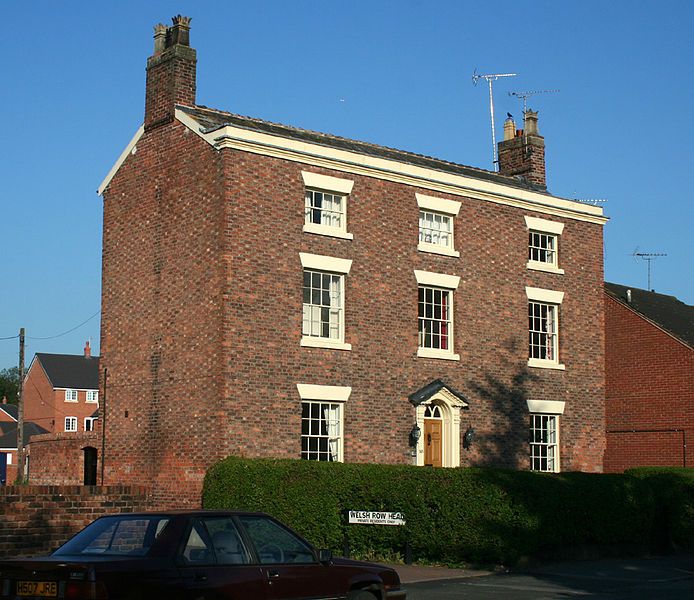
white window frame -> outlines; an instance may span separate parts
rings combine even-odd
[[[418,323],[417,327],[418,335],[418,344],[417,357],[431,358],[460,361],[459,354],[454,353],[455,333],[455,315],[453,293],[457,288],[460,281],[460,277],[451,275],[415,270],[414,272],[418,287]],[[419,300],[419,294],[421,289],[431,289],[435,291],[448,292],[448,307],[449,315],[447,319],[449,328],[448,337],[449,344],[447,349],[441,349],[422,347],[422,339],[420,331]]]
[[[66,416],[64,422],[64,432],[78,432],[78,421],[77,417],[73,416]],[[68,426],[70,425],[74,425],[74,428]]]
[[[93,431],[94,429],[94,424],[97,419],[97,417],[85,417],[84,420],[84,431]],[[90,426],[90,428],[88,428],[88,427],[88,422]]]
[[[552,349],[553,359],[539,358],[531,356],[531,334],[538,333],[549,336],[550,332],[534,332],[528,323],[529,348],[528,353],[528,366],[532,367],[561,370],[565,370],[565,365],[559,362],[560,334],[560,313],[559,309],[564,297],[564,292],[531,287],[526,287],[526,294],[528,301],[528,314],[533,305],[545,306],[547,309],[552,311],[552,318],[553,332],[551,332],[554,341]],[[530,319],[529,313],[527,318]]]
[[[559,267],[559,245],[560,237],[563,232],[564,224],[535,217],[526,216],[524,217],[528,234],[528,260],[526,265],[528,269],[536,270],[559,274],[564,274],[564,270]],[[545,236],[554,240],[552,252],[553,261],[546,261],[536,260],[531,257],[532,251],[532,235]]]
[[[433,253],[454,257],[460,257],[459,251],[455,250],[455,239],[454,235],[455,223],[455,218],[459,213],[462,202],[429,196],[417,193],[415,194],[419,210],[419,221],[418,228],[419,234],[418,251]],[[422,241],[422,219],[423,215],[441,216],[449,219],[450,225],[450,230],[448,238],[449,243],[446,245]]]
[[[338,334],[337,338],[308,335],[304,334],[304,324],[305,320],[302,316],[302,336],[300,344],[302,347],[325,348],[351,351],[351,344],[345,343],[345,292],[346,276],[351,268],[352,261],[328,256],[300,253],[300,257],[303,269],[302,278],[306,272],[319,273],[339,277],[340,285],[339,312]],[[306,313],[306,307],[316,306],[304,303],[302,311]]]
[[[328,433],[329,439],[335,442],[335,457],[332,462],[344,462],[344,405],[351,396],[352,387],[306,384],[297,384],[297,390],[301,399],[301,407],[302,415],[301,446],[300,457],[305,460],[316,460],[304,457],[303,443],[304,437],[315,437],[310,434],[303,434],[303,428],[304,420],[303,416],[304,404],[329,406],[338,413],[336,430],[332,432],[332,436]]]
[[[65,389],[65,402],[78,402],[78,390],[76,389],[72,389],[68,388],[70,389]]]
[[[87,390],[86,393],[86,402],[89,403],[98,403],[98,390]]]
[[[529,430],[529,452],[530,470],[540,472],[561,472],[560,447],[560,427],[561,421],[560,416],[564,414],[565,402],[559,401],[527,400],[527,404],[530,417]],[[545,441],[536,440],[534,434],[547,428],[553,438]],[[546,419],[546,427],[543,427],[542,419]],[[546,452],[542,452],[542,448],[547,448]],[[536,427],[539,419],[540,427]],[[542,469],[542,461],[546,462]]]
[[[354,183],[352,180],[345,179],[303,171],[301,173],[305,188],[304,201],[304,223],[303,228],[304,232],[352,240],[354,235],[347,231],[348,203],[348,198],[352,191]],[[311,219],[311,211],[309,197],[309,193],[317,193],[322,193],[341,198],[340,225],[336,227],[320,223],[314,223]]]

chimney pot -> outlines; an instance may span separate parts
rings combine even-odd
[[[163,24],[160,23],[154,26],[154,55],[160,54],[165,48],[166,44],[167,31],[167,27]]]
[[[182,15],[178,15],[172,18],[173,25],[171,28],[171,38],[170,45],[178,45],[189,46],[189,35],[191,18]]]
[[[524,112],[524,128],[527,135],[539,135],[538,126],[538,113],[529,109]]]
[[[7,404],[7,400],[6,396],[3,396],[2,400],[2,404]]]
[[[627,301],[630,305],[632,302],[632,291],[631,289],[627,289],[626,293],[627,299]]]
[[[515,128],[515,123],[513,117],[509,117],[505,120],[503,130],[504,136],[504,140],[508,140],[514,138]]]
[[[84,349],[84,356],[85,358],[89,358],[91,357],[91,353],[90,342],[88,341],[86,341]]]

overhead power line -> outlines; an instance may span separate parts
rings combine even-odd
[[[62,333],[56,335],[43,337],[38,337],[28,336],[27,335],[28,339],[37,340],[46,340],[55,339],[61,337],[70,333],[76,330],[84,325],[98,315],[101,311],[99,310],[82,322],[74,327]]]

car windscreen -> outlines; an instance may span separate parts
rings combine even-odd
[[[127,556],[146,556],[156,539],[161,533],[169,522],[169,518],[161,515],[143,516],[136,516],[121,515],[117,516],[100,518],[92,523],[53,553],[55,555],[104,555]]]

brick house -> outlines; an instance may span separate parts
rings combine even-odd
[[[604,452],[603,209],[552,196],[545,186],[544,139],[538,133],[537,113],[527,111],[523,131],[507,120],[499,147],[500,173],[216,110],[196,105],[196,53],[189,43],[189,18],[175,17],[172,27],[155,27],[153,56],[148,59],[144,121],[99,188],[104,200],[101,350],[107,394],[104,466],[106,483],[152,483],[158,502],[179,505],[197,502],[206,467],[227,455],[443,466],[493,465],[523,469],[601,471]]]
[[[675,297],[607,282],[605,286],[606,386],[606,408],[607,442],[604,464],[606,472],[620,472],[629,467],[644,466],[694,466],[694,446],[686,441],[694,436],[694,306],[685,305]]]
[[[99,357],[92,357],[89,342],[86,342],[83,355],[36,353],[26,373],[23,387],[24,409],[24,418],[39,425],[49,433],[92,431],[98,414],[99,398]]]
[[[18,408],[16,405],[7,403],[4,397],[3,402],[0,406],[0,485],[11,484],[15,482],[17,474],[17,454]],[[24,434],[23,438],[26,442],[34,435],[39,435],[47,433],[46,430],[34,423],[25,421],[24,426]]]

